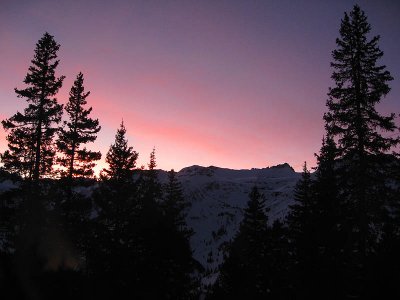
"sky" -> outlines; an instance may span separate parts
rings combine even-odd
[[[322,116],[325,111],[328,88],[332,85],[330,63],[342,16],[357,2],[365,12],[372,27],[371,35],[381,35],[379,46],[385,53],[381,63],[386,64],[394,79],[390,85],[392,90],[379,106],[379,111],[399,113],[400,77],[400,1],[295,1],[283,0],[203,1],[187,0],[183,1],[77,0],[0,0],[0,119],[11,117],[17,110],[22,111],[27,102],[16,97],[13,88],[24,88],[23,80],[33,57],[35,44],[47,30],[61,46],[58,55],[60,62],[56,76],[67,76],[57,97],[60,103],[67,103],[69,91],[78,73],[83,71],[85,89],[91,91],[88,102],[93,108],[92,116],[99,119],[102,128],[95,143],[89,147],[104,153],[97,170],[105,166],[104,157],[123,118],[129,143],[139,154],[138,166],[147,164],[151,150],[155,146],[158,168],[179,170],[190,165],[215,166],[239,169],[262,168],[287,162],[300,172],[304,160],[311,166],[315,165],[314,153],[319,151],[324,130]],[[0,152],[6,151],[5,131],[0,127]]]

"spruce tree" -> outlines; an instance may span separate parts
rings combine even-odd
[[[388,152],[399,143],[399,138],[385,134],[394,132],[397,128],[394,122],[395,114],[385,116],[376,111],[376,105],[390,92],[389,81],[394,80],[385,66],[378,64],[384,53],[378,48],[379,36],[369,37],[371,27],[364,12],[356,4],[350,14],[345,13],[340,26],[340,37],[336,40],[337,48],[332,52],[333,60],[331,64],[333,71],[332,78],[336,84],[329,90],[327,103],[328,111],[324,116],[326,130],[331,137],[337,140],[339,165],[338,185],[340,189],[340,200],[345,206],[343,213],[346,235],[344,254],[346,258],[347,294],[352,297],[366,297],[371,262],[376,253],[381,229],[386,215],[387,200],[391,194],[387,173],[393,160]]]
[[[288,236],[290,244],[291,262],[291,273],[295,288],[296,293],[299,295],[300,299],[309,297],[313,287],[311,286],[314,281],[315,276],[314,272],[315,264],[315,258],[317,257],[316,238],[316,234],[315,230],[318,226],[316,216],[317,215],[314,195],[313,184],[310,172],[305,161],[303,168],[302,177],[295,186],[294,195],[294,204],[289,206],[290,211],[287,217],[287,222],[289,229]]]
[[[332,54],[334,62],[330,63],[334,71],[331,78],[335,81],[335,86],[329,90],[327,105],[329,110],[324,116],[327,133],[338,140],[338,157],[343,160],[342,167],[343,180],[340,184],[345,190],[344,194],[353,210],[354,216],[354,224],[360,233],[358,244],[360,249],[367,249],[370,222],[374,222],[383,204],[381,196],[375,192],[379,191],[378,185],[383,184],[385,153],[400,142],[397,137],[385,137],[382,132],[393,132],[397,129],[394,121],[395,115],[383,116],[377,112],[376,105],[389,93],[390,89],[388,82],[393,79],[384,65],[379,65],[378,60],[384,55],[378,46],[379,36],[375,36],[369,39],[368,35],[371,29],[364,12],[356,5],[348,16],[346,12],[340,28],[340,37],[336,42],[338,47]]]
[[[390,89],[388,82],[394,80],[384,65],[378,65],[378,60],[383,56],[383,52],[378,48],[379,36],[375,36],[371,39],[367,38],[371,28],[364,13],[356,4],[349,16],[346,12],[340,28],[340,38],[336,39],[337,49],[332,52],[333,60],[331,66],[334,70],[332,78],[335,82],[335,86],[329,90],[327,105],[329,110],[324,116],[328,133],[334,137],[338,137],[340,156],[349,156],[353,159],[357,159],[361,165],[369,154],[379,154],[390,149],[398,143],[398,138],[383,137],[382,131],[393,132],[396,128],[394,121],[395,114],[387,116],[380,115],[376,110],[375,106],[389,93]]]
[[[7,139],[9,149],[0,156],[6,169],[19,174],[27,178],[31,178],[36,181],[42,176],[51,174],[55,152],[53,138],[57,130],[57,124],[61,121],[62,107],[57,101],[55,97],[62,85],[64,75],[56,79],[55,71],[59,63],[57,59],[57,55],[60,45],[56,43],[53,36],[46,32],[36,45],[34,57],[31,61],[31,65],[23,82],[28,86],[24,89],[14,89],[19,98],[26,98],[28,106],[23,113],[18,112],[10,118],[2,121],[3,128],[9,132]]]
[[[294,194],[294,204],[289,206],[290,211],[287,217],[287,222],[290,228],[291,233],[292,237],[298,245],[298,241],[302,240],[307,235],[307,231],[311,221],[312,209],[314,208],[313,189],[310,171],[308,170],[306,161],[303,166],[303,170],[301,179],[297,183],[295,187]]]
[[[179,232],[183,233],[186,238],[189,238],[192,234],[192,230],[187,228],[186,219],[186,210],[189,205],[189,203],[185,200],[182,189],[182,186],[176,175],[176,173],[173,169],[168,172],[168,182],[165,188],[165,199],[163,203],[164,212],[167,220],[170,224],[176,228]]]
[[[97,134],[101,128],[97,119],[93,119],[89,116],[93,108],[84,109],[87,102],[86,98],[90,95],[90,92],[85,92],[83,83],[84,79],[83,74],[79,73],[69,94],[69,102],[65,105],[65,110],[69,118],[69,121],[64,121],[64,125],[59,134],[59,138],[57,142],[57,147],[63,156],[58,158],[59,164],[67,170],[61,170],[61,175],[70,179],[74,177],[92,177],[93,173],[94,161],[101,159],[101,153],[92,151],[80,146],[96,140]]]
[[[156,185],[158,182],[158,173],[156,169],[157,166],[155,152],[155,146],[152,150],[151,154],[150,152],[150,157],[148,165],[148,171],[144,174],[146,174],[146,178],[150,186],[151,185]]]
[[[126,137],[126,129],[122,121],[117,131],[114,142],[111,146],[106,156],[106,161],[110,167],[102,170],[100,186],[94,193],[93,198],[98,214],[91,224],[94,234],[90,237],[91,241],[88,248],[88,264],[91,271],[96,276],[96,280],[108,283],[99,289],[99,296],[116,297],[126,294],[132,297],[139,295],[139,288],[141,263],[144,250],[140,232],[137,206],[138,198],[137,186],[133,176],[138,154],[132,147],[128,146],[128,141]]]
[[[340,163],[337,159],[337,147],[333,138],[329,135],[323,138],[320,153],[316,155],[317,161],[317,165],[315,173],[315,179],[313,184],[314,190],[314,198],[312,211],[314,215],[312,219],[315,223],[313,227],[316,242],[315,247],[317,250],[315,260],[318,266],[315,271],[315,283],[317,283],[313,289],[314,295],[319,295],[328,289],[332,292],[326,298],[333,299],[343,298],[343,275],[344,269],[342,256],[344,251],[345,245],[347,225],[344,215],[346,210],[345,203],[343,203],[338,184],[338,170]]]
[[[196,265],[192,256],[192,252],[190,244],[190,237],[194,234],[192,230],[188,228],[186,221],[186,209],[189,205],[184,197],[181,184],[175,173],[172,169],[168,174],[168,182],[165,186],[163,200],[160,204],[162,215],[159,216],[158,225],[154,226],[155,235],[152,235],[159,241],[155,245],[155,249],[149,249],[152,253],[156,253],[162,259],[154,267],[159,269],[158,272],[163,275],[160,281],[164,286],[166,283],[166,298],[173,299],[192,299],[197,294],[196,287],[196,280],[193,275]],[[154,214],[154,212],[149,211],[150,214]],[[155,157],[151,155],[154,161]],[[155,206],[153,209],[158,210]]]
[[[8,149],[4,153],[0,154],[0,158],[4,165],[4,169],[11,173],[16,174],[24,178],[32,178],[34,167],[34,127],[19,127],[21,128],[14,127],[11,132],[7,137],[8,145]],[[7,120],[3,121],[3,126],[5,130],[9,130],[6,124]]]
[[[157,166],[155,152],[155,146],[150,154],[150,160],[148,164],[148,168],[150,171],[154,171]]]
[[[102,174],[103,178],[107,178],[116,181],[128,181],[132,179],[133,171],[136,166],[136,161],[138,157],[138,153],[132,149],[133,147],[128,146],[128,141],[125,136],[126,134],[126,129],[122,121],[115,137],[115,143],[111,145],[109,150],[106,156],[106,161],[109,165],[108,169],[103,169]]]
[[[156,160],[155,151],[154,147],[150,155],[148,166],[148,170],[145,170],[141,179],[142,184],[141,185],[143,198],[141,204],[149,214],[153,210],[156,202],[160,202],[162,195],[162,187],[159,181],[158,176],[158,170],[156,170],[157,165]]]
[[[329,136],[323,138],[320,153],[316,155],[317,161],[317,165],[315,173],[314,188],[314,195],[315,199],[313,211],[315,212],[316,216],[318,239],[321,245],[322,252],[329,252],[336,248],[338,252],[338,247],[343,246],[338,239],[339,232],[338,228],[342,228],[344,227],[342,216],[346,209],[341,200],[338,183],[338,170],[340,162],[337,159],[337,147],[335,142],[332,137],[328,135]]]
[[[270,271],[267,258],[269,253],[267,239],[269,233],[268,224],[268,218],[266,213],[264,196],[259,192],[257,187],[254,187],[249,195],[249,200],[244,211],[244,217],[240,225],[239,230],[232,241],[226,258],[220,269],[220,274],[214,288],[212,299],[257,299],[266,298],[270,292]]]

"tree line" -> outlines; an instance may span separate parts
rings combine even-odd
[[[151,152],[148,168],[137,168],[138,153],[128,143],[125,125],[121,123],[105,159],[108,166],[101,171],[99,180],[94,179],[94,167],[102,153],[86,149],[86,145],[95,141],[101,128],[98,120],[91,117],[92,107],[87,107],[87,99],[91,92],[85,91],[83,74],[79,72],[69,93],[69,99],[65,107],[58,103],[56,96],[63,83],[64,76],[56,77],[56,70],[59,63],[57,52],[60,46],[49,33],[45,33],[36,45],[34,57],[24,80],[27,88],[14,90],[18,97],[27,101],[27,107],[1,123],[7,133],[8,149],[0,155],[3,166],[1,172],[2,178],[14,180],[18,186],[1,194],[0,292],[15,299],[81,299],[121,297],[125,295],[141,299],[194,299],[199,293],[197,273],[201,272],[201,265],[193,259],[189,241],[193,231],[187,227],[185,219],[188,204],[183,196],[182,187],[174,171],[169,171],[167,184],[161,184],[157,178],[155,149]],[[62,122],[62,114],[68,117]],[[89,192],[81,193],[82,188]]]
[[[126,294],[139,299],[197,299],[204,296],[208,299],[368,299],[400,297],[398,286],[400,279],[400,207],[398,199],[400,188],[400,166],[396,149],[400,141],[394,115],[381,115],[375,107],[390,91],[391,73],[379,61],[383,54],[378,45],[379,36],[369,37],[371,27],[364,12],[357,5],[342,18],[336,49],[332,53],[332,77],[334,84],[328,91],[327,111],[324,115],[325,132],[313,174],[304,163],[302,177],[295,187],[294,202],[286,218],[269,224],[265,196],[255,187],[251,190],[240,227],[228,247],[216,282],[208,287],[205,296],[199,280],[204,269],[192,256],[189,240],[193,232],[186,224],[186,212],[189,205],[175,172],[170,170],[167,184],[161,184],[157,177],[155,150],[151,153],[147,169],[136,167],[138,153],[128,144],[125,127],[122,121],[106,157],[107,167],[101,172],[100,180],[93,179],[93,166],[102,153],[88,150],[84,145],[95,141],[100,128],[98,120],[90,117],[92,108],[86,108],[89,92],[84,91],[83,74],[79,73],[69,95],[69,101],[64,108],[55,97],[65,77],[56,77],[58,43],[46,32],[36,45],[34,58],[24,81],[27,88],[15,91],[18,97],[27,99],[28,108],[1,122],[7,132],[8,150],[1,154],[3,178],[19,178],[19,188],[1,194],[1,206],[0,283],[3,291],[21,299],[121,297]],[[63,108],[69,119],[60,126]]]
[[[371,27],[364,12],[357,5],[341,20],[340,35],[336,41],[337,47],[332,53],[332,77],[334,84],[328,91],[327,111],[324,115],[325,131],[315,170],[312,175],[305,164],[301,178],[295,188],[294,201],[286,218],[268,225],[264,199],[256,187],[251,193],[241,226],[231,244],[210,299],[393,299],[400,297],[398,285],[400,281],[400,239],[399,182],[400,167],[396,147],[400,142],[394,114],[386,116],[378,113],[376,106],[390,91],[389,82],[393,79],[386,67],[378,63],[383,54],[378,45],[379,36],[369,37]]]

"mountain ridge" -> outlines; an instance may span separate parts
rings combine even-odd
[[[225,249],[227,244],[234,236],[238,229],[243,216],[243,210],[246,206],[251,188],[256,185],[265,197],[270,224],[277,219],[284,219],[293,201],[293,190],[301,174],[296,172],[287,162],[279,165],[263,168],[257,168],[237,170],[212,166],[206,167],[195,165],[181,169],[177,175],[183,186],[186,199],[192,204],[188,210],[187,223],[195,232],[191,239],[194,258],[200,262],[207,270],[202,284],[209,284],[214,282],[217,276],[218,266],[222,263]],[[162,171],[160,175],[160,182],[166,180],[166,172]]]
[[[263,168],[242,169],[238,170],[213,166],[206,167],[195,165],[183,168],[177,173],[177,177],[182,184],[185,197],[190,204],[186,219],[188,226],[194,230],[194,234],[190,240],[194,258],[203,265],[206,271],[206,275],[203,280],[203,284],[213,283],[217,276],[218,266],[222,263],[225,249],[227,244],[234,236],[238,229],[243,216],[243,211],[247,204],[249,194],[253,186],[257,186],[260,192],[265,196],[270,224],[277,219],[284,219],[293,201],[293,190],[301,174],[296,172],[287,162],[279,165]],[[18,187],[20,183],[4,176],[0,182],[0,193]],[[78,186],[74,188],[75,192],[90,198],[92,193],[96,189],[97,183],[87,186]],[[157,169],[160,182],[164,184],[169,180],[167,171]]]

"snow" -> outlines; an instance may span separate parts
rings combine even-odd
[[[268,168],[235,170],[225,168],[195,166],[188,167],[178,171],[177,176],[183,186],[186,199],[190,202],[191,206],[188,210],[187,220],[188,226],[194,230],[194,234],[191,238],[191,244],[194,258],[206,268],[206,275],[203,279],[203,285],[213,283],[216,279],[218,266],[222,263],[224,254],[224,247],[233,237],[237,231],[243,216],[243,210],[246,206],[251,188],[256,185],[266,198],[266,205],[270,210],[268,214],[271,224],[274,220],[284,218],[288,211],[288,206],[292,204],[294,187],[301,175],[297,173],[287,163]],[[98,186],[96,185],[75,187],[74,191],[86,197],[91,197],[93,192]],[[9,180],[0,181],[0,195],[4,192],[18,187],[18,184]],[[162,183],[166,183],[168,179],[167,172],[159,170],[159,178]],[[96,217],[97,211],[93,210],[91,217]]]
[[[273,167],[260,169],[240,170],[225,169],[212,166],[208,167],[194,166],[185,168],[178,172],[178,176],[184,187],[184,193],[191,206],[188,212],[187,223],[195,232],[191,239],[194,258],[200,262],[208,271],[208,275],[203,279],[203,284],[208,284],[214,282],[216,278],[218,265],[223,261],[224,245],[231,240],[237,231],[243,216],[243,211],[248,200],[248,195],[255,184],[266,197],[266,205],[270,210],[268,214],[271,224],[274,220],[284,218],[288,211],[288,206],[292,203],[294,187],[301,175],[296,173],[287,163]]]

